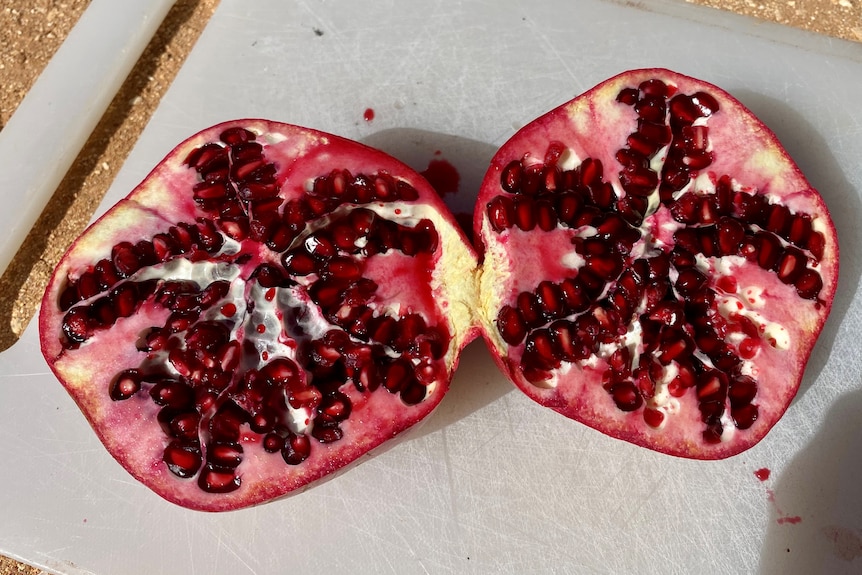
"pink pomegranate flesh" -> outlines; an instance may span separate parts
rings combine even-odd
[[[249,120],[217,125],[183,142],[128,196],[95,222],[62,258],[45,295],[40,320],[43,354],[113,456],[139,480],[170,501],[201,510],[225,510],[258,503],[297,489],[344,466],[424,418],[445,394],[461,347],[477,333],[469,306],[450,303],[468,301],[477,258],[429,184],[409,168],[380,152],[331,135],[273,122]]]
[[[706,459],[727,457],[755,445],[781,417],[798,389],[808,357],[830,310],[838,275],[838,241],[826,206],[770,131],[733,97],[713,85],[665,70],[649,69],[622,73],[530,123],[509,140],[494,157],[481,188],[473,225],[484,252],[481,294],[489,344],[498,353],[500,366],[521,390],[536,401],[614,437],[678,456]]]
[[[708,84],[664,70],[638,70],[619,75],[527,125],[498,151],[482,185],[473,221],[479,256],[423,176],[382,152],[321,132],[260,119],[229,122],[203,131],[180,144],[139,186],[87,229],[62,258],[45,293],[40,315],[42,353],[111,453],[134,477],[171,502],[203,511],[229,510],[259,503],[302,488],[342,468],[426,417],[446,393],[462,347],[482,332],[505,374],[532,399],[610,435],[672,455],[705,459],[731,456],[757,443],[780,418],[797,390],[809,354],[829,312],[838,274],[838,240],[825,206],[768,129],[730,95]]]

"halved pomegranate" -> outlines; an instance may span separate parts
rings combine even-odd
[[[471,301],[477,257],[430,185],[415,172],[383,153],[331,135],[274,122],[247,120],[213,126],[182,143],[128,196],[95,222],[64,255],[45,294],[40,319],[43,353],[113,456],[137,478],[168,500],[196,509],[223,510],[254,504],[299,488],[345,465],[424,418],[439,402],[447,389],[462,346],[476,335]]]
[[[488,339],[510,379],[534,400],[610,435],[672,455],[708,459],[734,455],[758,442],[784,413],[798,388],[807,359],[829,313],[838,277],[838,248],[835,230],[824,203],[770,131],[734,98],[712,85],[665,70],[651,69],[623,73],[528,124],[498,151],[482,185],[474,225],[485,255],[481,291]]]
[[[355,460],[427,416],[446,393],[462,347],[483,331],[504,372],[534,400],[616,437],[681,457],[712,458],[732,456],[759,441],[787,408],[830,307],[837,280],[838,246],[826,207],[768,130],[728,94],[707,84],[663,70],[642,70],[620,75],[531,123],[497,152],[480,192],[473,228],[484,259],[480,260],[434,190],[419,174],[379,151],[315,130],[260,120],[233,121],[205,130],[182,143],[128,196],[93,224],[63,257],[47,289],[39,318],[43,354],[114,457],[136,477],[169,501],[213,512],[256,504],[306,486]]]

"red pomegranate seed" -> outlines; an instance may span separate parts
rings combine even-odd
[[[505,305],[498,314],[497,321],[497,327],[504,341],[510,345],[516,345],[522,342],[527,333],[527,326],[517,309],[507,305]]]
[[[175,437],[187,440],[197,440],[198,434],[198,430],[201,418],[199,414],[193,411],[182,412],[171,419],[169,423],[170,433]],[[172,413],[168,410],[162,410],[167,412]]]
[[[608,390],[614,402],[621,411],[630,412],[637,410],[643,405],[643,399],[637,387],[630,381],[624,381],[613,384]]]
[[[820,261],[823,257],[825,246],[825,238],[822,233],[816,231],[811,233],[808,239],[807,248],[812,254],[816,260]]]
[[[645,408],[643,414],[645,423],[652,428],[656,428],[660,427],[664,420],[665,416],[663,412],[659,410],[651,408]]]
[[[527,338],[525,350],[522,360],[522,365],[526,368],[532,368],[542,370],[552,370],[560,367],[562,358],[554,346],[554,341],[550,333],[547,329],[533,331]]]
[[[303,435],[297,435],[290,433],[286,439],[282,451],[283,458],[288,465],[297,465],[303,462],[310,456],[311,448],[311,444],[307,436]]]
[[[206,492],[218,494],[228,493],[234,491],[240,487],[241,483],[240,477],[236,475],[233,470],[223,470],[207,465],[201,473],[198,479],[199,487]]]
[[[127,399],[136,394],[141,388],[141,375],[139,371],[135,369],[129,369],[123,371],[115,377],[111,385],[109,392],[110,397],[116,401]]]
[[[501,187],[506,191],[512,193],[519,193],[520,191],[522,174],[523,171],[521,162],[517,160],[513,160],[502,170],[501,177]]]
[[[766,230],[771,232],[780,236],[787,236],[792,222],[793,217],[786,206],[779,204],[773,204],[767,209]]]
[[[541,307],[539,303],[538,298],[535,294],[528,292],[523,292],[517,296],[517,306],[520,316],[529,328],[533,328],[538,327],[545,323],[544,317],[541,311]]]
[[[645,95],[635,104],[635,110],[639,117],[652,122],[659,123],[664,122],[667,111],[667,107],[663,96]]]
[[[618,94],[616,100],[621,103],[631,106],[637,102],[639,95],[637,89],[633,88],[623,88]]]
[[[822,289],[823,285],[821,276],[815,271],[810,269],[805,269],[796,281],[795,286],[800,297],[807,299],[816,299]]]
[[[214,442],[207,445],[206,455],[208,462],[219,467],[226,468],[236,468],[242,461],[243,448],[239,443],[233,442]]]
[[[756,396],[757,390],[757,385],[755,380],[748,376],[738,376],[730,382],[728,393],[728,398],[732,407],[741,407],[750,404]]]
[[[179,477],[186,478],[192,477],[200,468],[202,461],[200,450],[197,446],[174,441],[165,448],[163,455],[163,460],[171,472]]]
[[[800,215],[793,215],[787,237],[789,241],[799,247],[804,248],[812,232],[811,217],[805,214]]]
[[[777,264],[776,271],[779,279],[786,284],[794,284],[801,276],[806,269],[807,257],[799,250],[789,245],[781,255]]]
[[[744,430],[750,428],[758,418],[759,412],[757,405],[753,404],[750,404],[739,407],[731,408],[731,415],[737,428]]]
[[[769,270],[774,269],[781,255],[781,245],[780,240],[770,233],[766,232],[758,232],[754,238],[757,251],[756,255],[758,264],[764,269]]]

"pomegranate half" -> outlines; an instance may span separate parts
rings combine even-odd
[[[785,411],[799,384],[805,363],[829,311],[837,280],[838,249],[833,225],[822,201],[768,130],[734,99],[714,86],[661,69],[623,73],[529,124],[497,152],[482,186],[473,220],[479,256],[431,186],[411,168],[380,152],[329,134],[264,120],[242,120],[211,127],[180,144],[135,190],[87,229],[62,259],[46,291],[40,314],[41,347],[49,364],[113,456],[138,479],[169,501],[208,512],[249,506],[294,491],[343,467],[427,416],[446,392],[463,346],[482,332],[506,375],[532,399],[615,437],[683,457],[720,458],[742,451],[761,439]]]
[[[651,69],[622,73],[528,124],[499,149],[483,182],[475,215],[475,233],[484,255],[481,295],[485,321],[496,325],[486,333],[505,373],[532,399],[610,435],[669,454],[702,459],[722,458],[741,452],[758,442],[784,413],[798,389],[808,357],[831,308],[838,277],[838,241],[826,206],[770,131],[737,100],[713,85],[665,70]]]

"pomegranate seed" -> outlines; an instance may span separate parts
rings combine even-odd
[[[613,384],[608,390],[614,402],[621,411],[630,412],[637,410],[643,405],[643,398],[635,385],[630,381],[624,381]]]
[[[715,401],[722,401],[727,394],[727,383],[723,373],[716,371],[709,371],[700,376],[697,385],[697,395],[698,399],[704,402]]]
[[[541,199],[536,202],[536,218],[539,228],[545,231],[551,231],[557,227],[558,222],[556,213],[553,205],[549,200]]]
[[[174,441],[166,447],[163,453],[163,460],[171,472],[181,478],[188,478],[193,476],[197,472],[201,465],[202,461],[200,449],[195,445]]]
[[[550,333],[547,329],[543,329],[532,332],[527,338],[525,352],[522,360],[526,365],[546,370],[555,369],[561,366],[561,358],[559,353],[554,346],[554,341]]]
[[[775,268],[781,255],[781,243],[775,236],[770,233],[764,232],[758,232],[754,237],[756,252],[757,263],[764,269],[770,270]]]
[[[807,248],[818,261],[822,259],[825,247],[825,238],[821,232],[812,232],[808,239]]]
[[[510,306],[506,305],[499,311],[497,319],[497,327],[504,341],[510,345],[519,345],[527,335],[527,326],[518,310]]]
[[[795,284],[806,269],[807,257],[799,250],[789,245],[781,255],[777,264],[776,271],[779,279],[786,284]]]
[[[290,275],[301,276],[305,276],[317,271],[317,261],[305,252],[288,252],[284,257],[282,261],[284,267]]]
[[[651,427],[656,428],[660,427],[663,422],[665,418],[664,413],[658,410],[650,408],[645,408],[643,414],[645,423]]]
[[[809,269],[805,269],[796,281],[795,286],[800,297],[807,299],[816,299],[823,286],[822,279],[820,275],[816,271]]]
[[[757,390],[757,384],[751,377],[745,376],[737,376],[730,384],[728,392],[728,398],[732,407],[741,407],[750,404],[756,396]]]
[[[175,409],[191,408],[193,401],[193,393],[190,387],[178,381],[167,380],[159,382],[151,388],[149,393],[153,401],[158,405]]]
[[[757,405],[753,404],[749,404],[739,407],[731,408],[731,415],[737,428],[742,430],[749,429],[754,424],[758,417],[759,413]]]
[[[517,298],[517,308],[520,313],[520,316],[529,328],[535,328],[544,324],[545,322],[537,296],[529,292],[522,292]]]
[[[421,383],[414,379],[407,383],[407,385],[401,390],[400,395],[402,402],[409,406],[421,403],[425,398],[427,394],[427,388]]]
[[[209,493],[222,494],[234,491],[240,487],[241,481],[240,477],[236,475],[233,470],[224,470],[216,468],[208,464],[201,473],[198,479],[198,484],[201,489]]]
[[[187,440],[197,440],[198,434],[198,429],[201,418],[199,414],[193,411],[182,412],[172,418],[168,425],[171,434],[175,437]],[[170,410],[162,410],[162,412],[174,413]]]
[[[318,424],[313,426],[311,435],[321,443],[333,443],[343,438],[343,432],[337,424],[325,423],[327,424]]]
[[[303,435],[296,435],[291,432],[284,441],[284,445],[282,449],[282,456],[286,463],[290,465],[297,465],[303,462],[309,457],[311,450],[311,444],[307,436]]]
[[[501,187],[506,191],[512,193],[516,193],[520,192],[522,173],[523,171],[521,162],[517,160],[513,160],[502,170],[501,177]]]
[[[207,445],[207,458],[208,462],[216,466],[224,468],[236,468],[242,461],[243,448],[239,443],[233,442],[214,442]]]
[[[706,285],[708,279],[695,268],[689,268],[680,271],[675,286],[678,292],[684,297],[689,297]]]
[[[664,97],[652,95],[644,95],[634,106],[636,112],[640,118],[657,123],[663,123],[667,112],[667,108]]]
[[[639,95],[637,89],[633,88],[623,88],[619,93],[616,99],[617,101],[626,105],[633,106],[637,102]]]
[[[590,158],[586,158],[579,167],[581,179],[581,183],[586,186],[590,187],[601,182],[603,177],[603,166],[601,160]]]
[[[232,146],[245,142],[253,141],[256,137],[254,133],[242,127],[231,127],[220,134],[220,140],[225,143]]]
[[[80,306],[70,310],[64,317],[62,327],[63,333],[71,342],[80,343],[84,342],[92,336],[95,327],[95,323],[91,317],[86,307]]]
[[[794,215],[792,218],[788,233],[786,237],[790,242],[799,247],[804,248],[811,234],[812,230],[811,219],[808,215],[803,214],[801,215]]]
[[[117,375],[112,382],[109,391],[110,398],[116,401],[128,399],[137,393],[141,388],[141,375],[139,371],[134,369],[129,369],[122,372]]]

